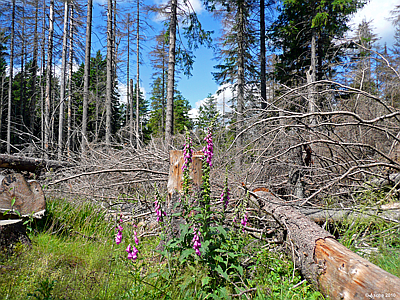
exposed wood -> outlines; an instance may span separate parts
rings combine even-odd
[[[33,173],[43,169],[49,170],[50,169],[55,169],[65,167],[69,167],[73,166],[71,163],[59,161],[45,159],[41,159],[26,157],[22,157],[4,154],[0,154],[0,168],[8,168],[21,171],[27,171]]]
[[[11,174],[4,177],[0,178],[0,212],[11,211],[9,210],[18,211],[21,216],[27,216],[25,215],[35,214],[35,216],[40,217],[44,213],[45,207],[45,197],[42,189],[40,185],[37,181],[31,181],[27,182],[22,174]],[[15,199],[15,203],[13,205],[13,199]]]
[[[179,150],[170,150],[170,164],[169,177],[167,187],[169,195],[172,195],[174,191],[178,191],[178,192],[182,190],[182,182],[183,174],[182,167],[184,162],[183,155],[183,151]],[[192,163],[190,167],[191,172],[190,174],[192,181],[192,185],[197,187],[201,187],[202,177],[202,162],[201,158],[204,156],[202,151],[193,152]]]
[[[400,279],[393,275],[385,271],[354,253],[342,245],[333,238],[330,233],[324,230],[306,216],[296,209],[283,202],[269,193],[260,191],[262,192],[251,193],[258,201],[262,206],[263,210],[274,217],[277,222],[287,230],[287,240],[292,248],[293,259],[295,266],[299,268],[304,277],[318,289],[331,299],[367,299],[369,294],[400,295]]]
[[[329,295],[330,299],[342,299],[346,300],[376,298],[383,298],[398,299],[400,296],[400,279],[366,260],[348,249],[332,238],[321,239],[316,241],[315,252],[315,259],[322,272],[318,279],[319,288],[325,295]]]

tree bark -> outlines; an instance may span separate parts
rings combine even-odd
[[[236,125],[235,129],[236,133],[236,145],[237,151],[236,166],[239,168],[241,164],[241,154],[243,141],[243,137],[240,133],[243,126],[244,95],[245,81],[245,77],[244,68],[245,70],[244,61],[245,50],[244,47],[244,3],[240,2],[238,5],[238,33],[237,31],[238,39],[238,54],[237,61],[238,66],[237,73],[237,97],[236,120]]]
[[[175,76],[175,57],[176,37],[177,15],[177,0],[171,0],[171,13],[169,35],[169,48],[168,71],[167,94],[166,116],[165,135],[165,142],[167,146],[170,146],[173,133],[173,111]]]
[[[49,28],[48,38],[49,36],[48,45],[47,57],[46,80],[46,90],[45,94],[44,117],[44,138],[45,158],[47,159],[49,156],[49,141],[51,132],[50,121],[51,97],[52,66],[53,46],[54,21],[54,0],[50,0]]]
[[[90,79],[90,65],[91,45],[92,9],[92,0],[88,0],[87,7],[87,12],[86,35],[85,57],[84,80],[83,103],[82,126],[82,138],[81,147],[82,155],[85,156],[86,154],[86,145],[88,140],[87,133],[88,106],[88,102]]]
[[[29,124],[31,132],[35,132],[35,118],[36,104],[37,94],[36,89],[37,85],[36,85],[38,65],[38,22],[39,4],[39,0],[35,0],[35,19],[34,32],[33,49],[32,68],[31,66],[32,72],[32,93],[30,101],[30,120]]]
[[[291,248],[295,266],[299,268],[304,277],[318,289],[331,299],[366,299],[368,294],[393,294],[400,295],[400,279],[393,275],[385,271],[352,252],[334,239],[331,234],[324,230],[299,211],[281,201],[277,198],[266,192],[259,192],[251,194],[257,198],[263,210],[274,217],[277,222],[287,230],[287,240]]]
[[[127,79],[126,83],[127,91],[127,97],[126,116],[126,126],[128,127],[129,122],[129,118],[130,100],[130,54],[130,13],[128,13],[127,16]]]
[[[60,160],[62,159],[63,141],[64,113],[65,87],[66,68],[67,52],[67,42],[68,28],[69,6],[68,1],[65,1],[64,6],[64,28],[63,35],[62,58],[61,72],[60,89],[60,97],[59,116],[58,149],[58,159]]]
[[[132,146],[133,144],[133,134],[134,130],[133,117],[134,113],[133,115],[133,79],[130,79],[130,93],[131,97],[130,116],[130,126],[129,124],[130,132],[130,142]]]
[[[266,53],[265,44],[265,0],[260,0],[260,66],[260,81],[261,89],[260,87],[261,93],[261,109],[266,109],[267,107],[266,90],[266,62],[265,51]]]
[[[65,162],[58,161],[45,159],[32,158],[28,157],[20,157],[12,155],[0,154],[0,168],[7,168],[16,170],[21,171],[36,172],[42,169],[55,169],[65,167],[71,167],[72,164]]]
[[[70,12],[70,20],[69,43],[69,69],[68,92],[68,97],[67,120],[67,144],[66,142],[67,156],[69,160],[71,156],[71,149],[72,127],[71,128],[72,121],[72,88],[73,66],[73,39],[74,25],[73,21],[74,13],[74,6],[72,2]]]
[[[106,132],[105,137],[106,141],[106,145],[110,145],[111,141],[111,109],[112,87],[113,85],[112,80],[112,67],[113,63],[112,61],[113,51],[112,46],[113,48],[113,43],[112,20],[112,0],[108,0],[107,17],[107,71],[106,96],[106,100],[105,104],[106,108]]]
[[[12,93],[13,71],[14,49],[14,42],[15,36],[14,32],[15,14],[15,0],[12,0],[12,19],[11,24],[10,45],[10,65],[8,95],[8,105],[7,126],[7,153],[10,154],[11,152],[11,120],[12,98]]]
[[[140,140],[139,121],[140,123],[139,108],[140,89],[139,72],[140,63],[139,59],[140,57],[139,48],[139,37],[140,39],[139,32],[139,16],[140,18],[139,11],[139,0],[137,0],[137,18],[136,22],[137,24],[136,33],[137,33],[136,37],[137,49],[136,47],[137,53],[137,70],[136,91],[136,148],[140,150]]]

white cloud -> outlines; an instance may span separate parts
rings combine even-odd
[[[120,97],[120,102],[126,104],[127,102],[127,87],[126,83],[123,83],[119,81],[118,84],[118,90]],[[141,86],[140,89],[143,94],[144,98],[146,99],[146,92],[145,88]]]
[[[386,43],[390,46],[393,42],[394,38],[394,27],[388,19],[390,16],[390,11],[394,9],[397,4],[399,4],[398,0],[371,0],[360,10],[356,13],[352,19],[350,24],[353,31],[354,32],[357,28],[364,18],[367,22],[370,21],[375,33],[381,38],[379,42],[380,44]]]
[[[212,96],[217,99],[217,107],[218,111],[222,114],[225,110],[225,113],[232,111],[228,102],[233,98],[232,87],[231,85],[224,85],[218,88],[218,89]],[[200,100],[195,103],[195,107],[190,110],[189,113],[189,117],[193,119],[197,118],[199,114],[199,109],[201,105],[205,103],[206,99],[207,98]],[[218,94],[219,89],[220,90],[222,91]]]
[[[201,1],[199,0],[188,0],[185,4],[185,0],[178,0],[178,6],[183,10],[186,12],[191,12],[195,10],[196,14],[200,14],[205,10],[203,5]],[[159,13],[158,13],[153,20],[153,21],[157,22],[161,22],[165,20],[166,16]],[[155,5],[166,5],[168,2],[168,0],[154,0]]]

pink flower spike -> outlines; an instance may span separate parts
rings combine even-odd
[[[122,239],[122,232],[120,231],[119,230],[115,238],[115,240],[116,244],[119,245],[121,243]]]
[[[136,235],[134,239],[134,240],[137,246],[139,243],[139,241]]]
[[[131,251],[131,245],[129,244],[126,250],[126,252],[130,253]]]

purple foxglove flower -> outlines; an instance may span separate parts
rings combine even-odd
[[[121,243],[122,239],[122,232],[120,231],[119,230],[115,238],[115,240],[116,244],[119,245]]]
[[[137,246],[139,243],[139,242],[136,231],[134,233],[134,240]]]

